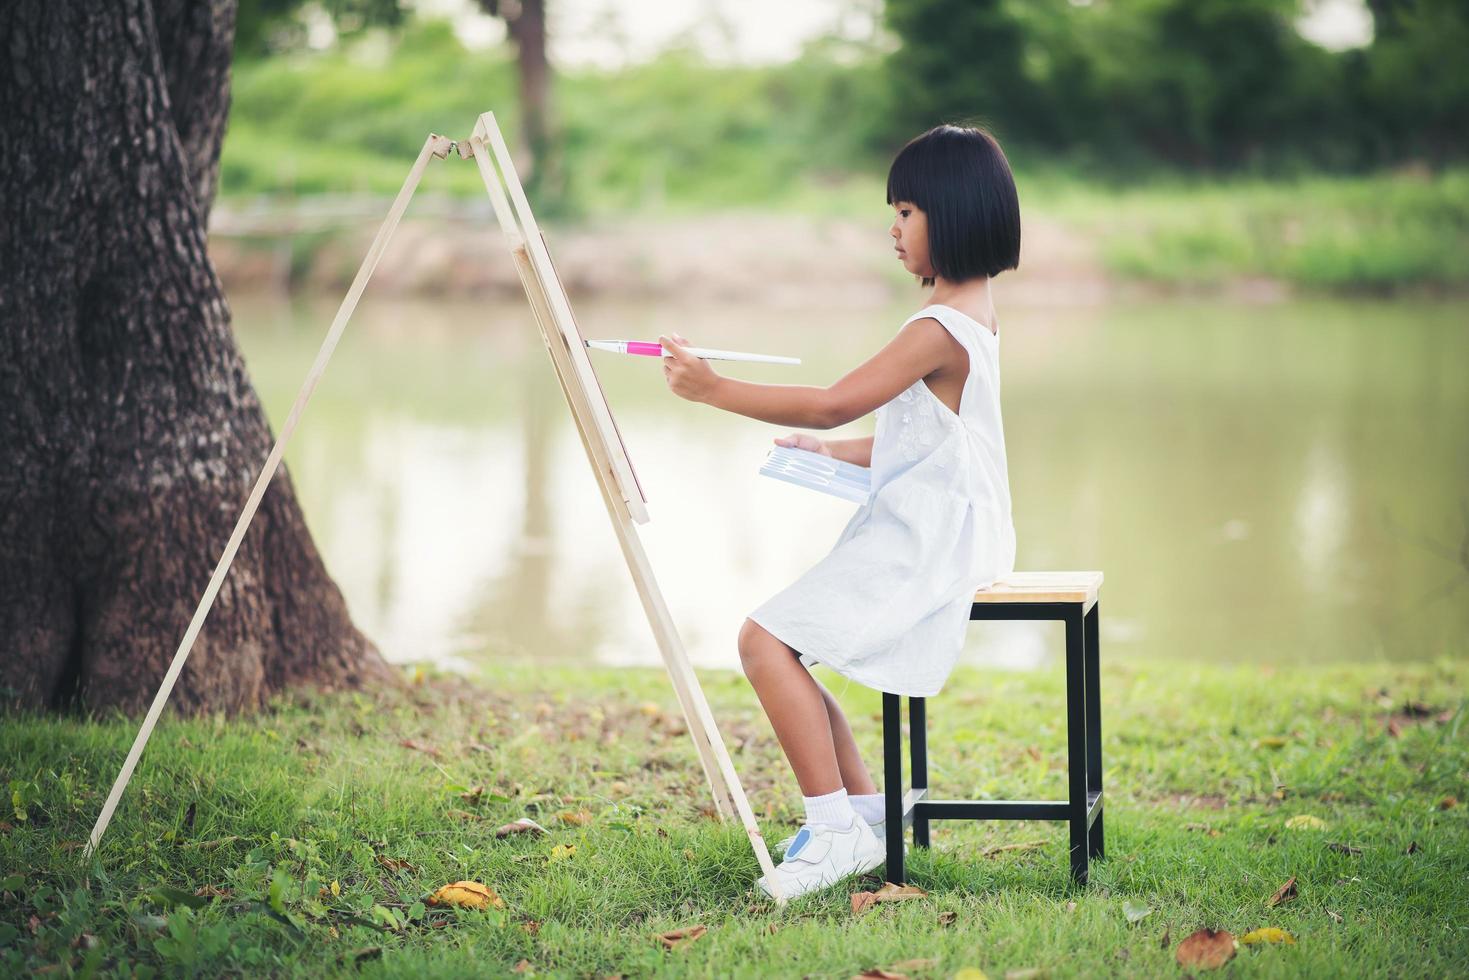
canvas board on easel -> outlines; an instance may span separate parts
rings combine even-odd
[[[599,484],[621,546],[687,722],[719,812],[726,818],[732,808],[742,821],[766,880],[774,880],[772,862],[752,811],[642,547],[634,524],[648,522],[645,496],[587,353],[585,344],[493,113],[481,114],[469,141],[459,144],[460,155],[474,159],[480,171],[578,431]]]

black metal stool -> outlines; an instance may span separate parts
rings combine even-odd
[[[1086,884],[1090,858],[1104,859],[1098,643],[1098,592],[1104,576],[1100,571],[1067,571],[1059,572],[1018,572],[975,594],[970,620],[1059,620],[1065,622],[1069,799],[1064,801],[977,801],[933,800],[928,798],[925,698],[909,698],[912,787],[905,790],[902,776],[901,695],[883,694],[884,759],[887,841],[887,881],[905,883],[903,846],[908,824],[912,824],[915,847],[928,847],[930,820],[1058,820],[1070,822],[1070,872],[1077,883]]]

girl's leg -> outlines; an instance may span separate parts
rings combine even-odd
[[[746,619],[740,631],[738,645],[744,670],[770,720],[805,797],[823,796],[844,788],[843,776],[833,737],[833,727],[822,688],[799,661],[795,651],[752,620]]]
[[[824,699],[842,782],[849,794],[854,796],[875,794],[879,792],[860,754],[849,724],[840,706],[832,694],[818,681],[813,678]]]

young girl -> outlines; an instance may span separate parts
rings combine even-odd
[[[885,347],[829,387],[757,384],[726,378],[683,349],[683,336],[662,337],[666,383],[681,397],[774,424],[826,430],[877,411],[874,437],[826,442],[801,433],[774,440],[871,468],[872,492],[824,559],[748,615],[737,638],[743,667],[779,739],[804,796],[806,819],[774,873],[787,898],[815,890],[883,863],[884,802],[858,752],[851,728],[834,698],[806,669],[814,662],[880,691],[924,698],[938,693],[962,649],[973,592],[1013,571],[1015,544],[999,396],[998,336],[990,279],[1018,265],[1020,234],[1018,199],[1008,163],[996,141],[983,129],[942,125],[914,138],[896,156],[888,175],[887,198],[896,215],[890,231],[899,261],[933,291]]]

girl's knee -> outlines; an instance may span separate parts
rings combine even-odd
[[[752,620],[747,618],[740,629],[737,642],[742,666],[747,677],[751,676],[752,672],[758,670],[762,663],[767,662],[771,649],[771,634]]]

